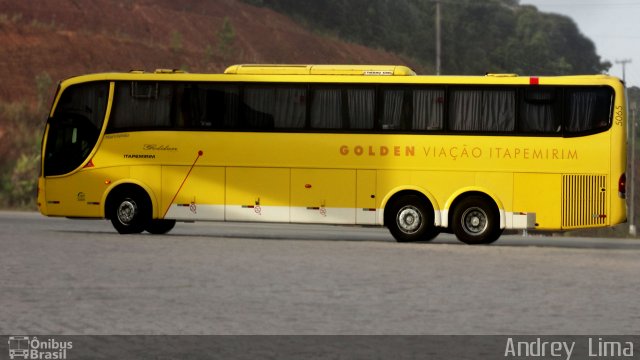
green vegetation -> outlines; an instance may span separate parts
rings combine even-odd
[[[612,65],[608,62],[602,62],[596,53],[593,43],[581,34],[573,21],[565,16],[538,12],[535,7],[519,5],[519,0],[440,0],[442,38],[442,74],[483,74],[490,72],[548,75],[598,73],[605,71]],[[436,0],[306,0],[243,0],[255,5],[268,7],[291,16],[321,33],[333,33],[339,37],[369,46],[382,48],[408,57],[426,72],[433,72],[435,60],[435,16]]]
[[[236,51],[235,44],[236,34],[235,30],[228,17],[224,17],[222,28],[217,34],[218,46],[218,52],[225,62],[234,55]]]
[[[236,45],[236,31],[229,18],[225,16],[221,28],[215,32],[215,46],[207,45],[204,50],[204,59],[206,63],[212,62],[216,57],[222,60],[223,63],[227,63],[239,53],[238,48]]]
[[[174,53],[178,53],[182,50],[183,44],[182,34],[180,32],[176,31],[172,31],[171,34],[170,44],[170,48]]]
[[[37,178],[39,173],[40,155],[40,143],[44,121],[48,110],[52,80],[48,73],[43,72],[35,77],[35,87],[37,91],[37,102],[35,106],[29,106],[26,102],[0,103],[0,132],[0,151],[4,156],[0,158],[0,207],[5,207],[23,209],[36,209]]]
[[[25,103],[13,103],[9,104],[0,104],[0,123],[6,124],[0,130],[0,139],[4,144],[0,146],[0,150],[4,155],[0,160],[0,207],[6,207],[26,209],[35,209],[36,194],[39,158],[39,151],[43,114],[40,110],[30,109]]]
[[[50,91],[53,82],[49,74],[45,72],[42,72],[35,77],[36,87],[36,95],[37,97],[36,110],[44,112],[48,111],[49,104],[48,102],[51,96],[48,92]]]
[[[17,14],[11,14],[1,13],[0,16],[0,24],[6,25],[9,24],[15,24],[22,20],[23,15],[19,13]]]

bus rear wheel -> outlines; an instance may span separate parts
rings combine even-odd
[[[391,203],[385,210],[385,224],[397,242],[403,242],[429,241],[436,237],[440,232],[438,228],[434,226],[434,212],[427,202],[416,195],[403,195]]]
[[[121,234],[127,234],[142,233],[151,221],[151,205],[147,195],[139,191],[116,194],[110,203],[109,212],[109,217],[115,229]]]
[[[175,227],[176,221],[174,220],[158,219],[156,220],[151,220],[146,227],[146,231],[152,234],[166,234]]]
[[[497,240],[502,233],[502,230],[499,226],[499,214],[496,206],[485,198],[481,196],[469,196],[461,201],[455,208],[453,215],[453,231],[458,239],[463,242],[469,244],[488,244]]]

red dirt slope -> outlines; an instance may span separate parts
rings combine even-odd
[[[0,80],[0,102],[17,101],[34,102],[36,97],[36,76],[46,73],[54,82],[47,94],[52,97],[56,81],[87,72],[128,71],[132,69],[181,68],[191,72],[219,72],[232,63],[345,63],[406,64],[405,60],[395,55],[312,33],[285,16],[268,9],[251,6],[236,0],[201,1],[195,0],[119,0],[61,0],[47,1],[25,0],[0,0]],[[226,17],[234,33],[227,50],[221,50],[220,35]]]

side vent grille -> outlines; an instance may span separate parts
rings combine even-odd
[[[607,185],[606,176],[602,175],[563,175],[563,189],[562,194],[563,198],[562,209],[562,227],[566,229],[603,226],[607,224]]]

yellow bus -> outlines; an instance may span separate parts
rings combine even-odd
[[[192,74],[170,70],[143,72],[92,74],[61,81],[44,132],[37,202],[42,215],[110,219],[118,233],[167,233],[179,221],[227,221],[340,224],[386,226],[398,242],[428,241],[442,232],[451,232],[467,244],[493,243],[505,229],[560,230],[612,226],[625,221],[626,114],[624,85],[619,79],[604,75],[539,77],[493,74],[485,76],[419,76],[405,66],[291,65],[232,65],[222,74]]]

